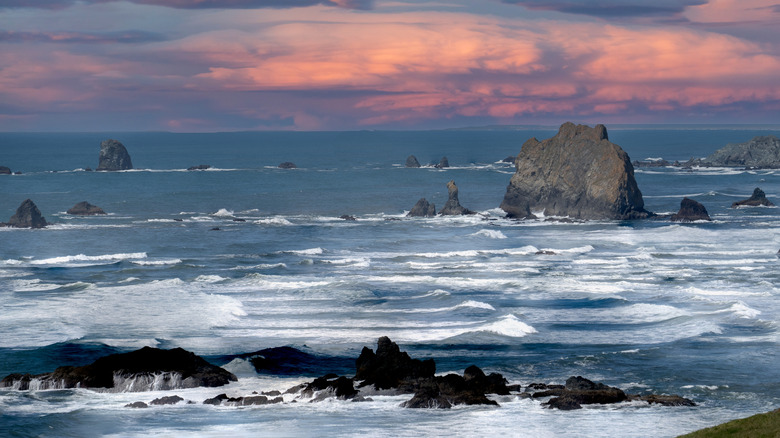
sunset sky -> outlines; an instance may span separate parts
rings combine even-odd
[[[267,129],[329,130],[442,128],[499,124],[558,124],[567,120],[583,123],[760,123],[780,124],[780,0],[237,0],[0,0],[0,131],[110,131],[114,130],[221,131]]]

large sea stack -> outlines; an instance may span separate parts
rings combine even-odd
[[[45,219],[38,208],[31,199],[27,199],[19,206],[14,215],[10,218],[8,223],[3,225],[19,228],[42,228],[48,225]]]
[[[102,141],[99,158],[99,164],[96,170],[99,171],[112,171],[133,169],[133,167],[130,156],[125,147],[121,142],[111,139]]]
[[[568,122],[562,125],[555,137],[542,141],[532,138],[525,142],[515,162],[517,170],[511,179],[501,207],[512,218],[534,218],[532,211],[542,212],[548,216],[566,216],[579,219],[636,219],[645,218],[653,214],[645,210],[642,195],[635,180],[633,167],[627,154],[617,145],[609,141],[606,127],[600,124],[593,128]]]
[[[731,166],[765,168],[780,168],[780,139],[773,135],[768,136],[758,136],[747,142],[743,143],[731,143],[718,150],[703,160],[705,165],[718,166]]]
[[[464,207],[459,204],[458,193],[458,188],[456,184],[452,180],[447,183],[448,193],[448,200],[444,206],[441,210],[439,214],[442,215],[465,215],[474,214],[476,213]]]

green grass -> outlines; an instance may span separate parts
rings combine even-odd
[[[755,415],[747,418],[732,421],[713,427],[700,430],[689,434],[683,435],[677,438],[715,438],[728,437],[751,438],[780,438],[780,408],[768,413]]]

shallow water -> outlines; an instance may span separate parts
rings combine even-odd
[[[256,374],[231,361],[241,380],[229,387],[153,393],[101,393],[88,390],[0,392],[0,423],[19,436],[251,436],[374,435],[378,436],[523,434],[539,436],[672,436],[777,407],[780,397],[778,358],[780,211],[776,208],[729,208],[733,201],[748,197],[757,185],[778,203],[780,172],[731,169],[637,169],[636,177],[648,210],[660,213],[676,212],[684,195],[705,204],[714,222],[680,225],[661,220],[566,223],[506,220],[498,208],[514,168],[500,160],[517,152],[528,137],[548,138],[553,131],[512,131],[185,134],[135,133],[114,135],[128,147],[137,170],[110,174],[81,171],[96,165],[101,134],[0,134],[3,164],[24,174],[0,177],[0,218],[8,218],[25,198],[32,198],[53,225],[43,230],[0,229],[0,374],[50,371],[61,365],[83,365],[103,355],[147,346],[183,347],[224,366],[239,354],[288,344],[336,360],[318,372],[353,373],[349,365],[363,346],[375,347],[377,337],[388,336],[416,358],[435,358],[438,372],[460,372],[471,363],[506,376],[512,383],[562,382],[570,375],[580,375],[634,392],[679,394],[697,401],[697,408],[671,408],[629,404],[564,412],[545,410],[537,402],[502,396],[499,408],[459,407],[447,412],[400,409],[404,397],[375,397],[373,402],[292,403],[244,408],[203,406],[200,402],[224,391],[231,396],[288,387],[318,374],[280,377]],[[612,130],[609,136],[635,159],[661,157],[670,160],[704,156],[727,143],[769,133],[740,130]],[[470,217],[407,219],[405,213],[421,196],[443,207],[450,178],[459,185],[461,204],[480,213]],[[124,404],[175,393],[198,403],[131,411]],[[64,211],[84,199],[110,213],[103,217],[70,217]],[[410,153],[431,164],[446,154],[452,169],[405,169],[402,164]],[[187,166],[213,164],[213,170],[188,173]],[[296,161],[298,170],[275,169],[281,161]],[[339,219],[342,214],[356,215],[356,222]]]

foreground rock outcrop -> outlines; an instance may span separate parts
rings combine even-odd
[[[676,222],[712,221],[705,207],[700,203],[694,200],[685,197],[681,202],[680,210],[675,214],[671,216],[671,221]]]
[[[526,141],[516,159],[516,172],[511,179],[501,207],[512,218],[533,218],[533,211],[540,211],[549,216],[567,216],[578,219],[637,219],[649,217],[653,214],[645,210],[642,195],[635,180],[633,167],[627,154],[617,145],[609,142],[606,128],[602,124],[592,128],[567,122],[562,125],[554,137],[540,142],[535,137]]]
[[[201,387],[218,387],[237,380],[235,375],[219,367],[210,364],[195,354],[179,348],[168,350],[146,347],[132,352],[105,356],[88,365],[80,367],[65,366],[57,368],[54,372],[34,376],[29,374],[11,374],[0,381],[0,387],[11,388],[22,390],[34,389],[101,388],[119,391],[143,391]]]
[[[459,204],[458,193],[458,188],[454,181],[450,180],[447,184],[448,192],[448,200],[443,207],[439,213],[441,215],[462,215],[475,214],[475,212],[463,207]]]
[[[736,208],[742,206],[775,206],[772,202],[767,199],[765,193],[761,189],[757,187],[754,191],[750,198],[732,203],[731,207]]]
[[[429,203],[425,198],[421,198],[412,208],[407,215],[407,217],[435,217],[436,213],[435,205],[433,203]]]
[[[133,169],[132,161],[128,152],[124,145],[120,142],[112,139],[102,141],[99,156],[99,164],[96,170],[99,171],[109,171],[128,170]]]
[[[5,226],[19,228],[45,228],[48,224],[38,208],[31,199],[27,199],[18,207],[14,215],[10,218],[8,222],[0,225]]]
[[[83,202],[78,203],[68,210],[67,209],[67,214],[74,215],[80,215],[84,216],[93,215],[106,215],[105,211],[101,208],[97,206],[91,204],[86,201],[81,201]]]
[[[780,168],[780,139],[773,135],[768,136],[757,136],[747,142],[741,143],[734,143],[728,144],[702,160],[702,165],[713,166],[733,166],[759,168]]]

